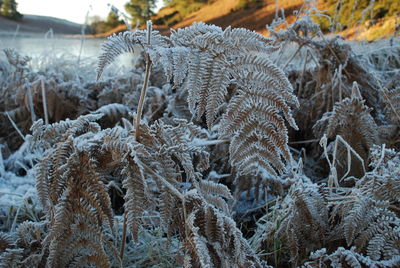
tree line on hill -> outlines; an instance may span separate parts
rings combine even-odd
[[[164,17],[154,23],[170,26],[178,22],[189,14],[201,8],[204,5],[215,1],[217,0],[163,0],[164,4],[164,7],[170,7],[177,11],[175,11],[172,16]],[[130,0],[124,6],[131,19],[131,24],[133,27],[142,25],[153,16],[155,16],[156,0]],[[106,19],[102,20],[97,16],[90,18],[89,24],[91,27],[93,33],[104,33],[124,23],[112,9]]]

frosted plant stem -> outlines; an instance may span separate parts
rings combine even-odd
[[[48,111],[47,106],[46,89],[45,91],[44,77],[42,77],[41,80],[41,88],[42,94],[43,108],[45,120],[45,124],[47,125],[49,124]]]
[[[12,125],[14,128],[24,141],[26,141],[25,137],[22,133],[21,131],[11,117],[8,113],[9,112],[5,112]]]
[[[14,42],[16,38],[19,33],[20,26],[21,25],[17,24],[16,30],[15,30],[12,41]]]
[[[13,222],[11,226],[10,233],[13,233],[15,230],[17,224],[17,220],[19,216],[20,212],[21,206],[19,206],[16,212],[16,214],[14,218]]]
[[[177,189],[170,183],[152,169],[142,162],[137,158],[134,160],[148,172],[155,176],[164,186],[168,188],[170,192],[180,199],[183,200],[185,198],[183,194],[178,191],[180,190]]]
[[[32,124],[36,121],[36,116],[34,111],[34,107],[33,100],[32,91],[31,87],[28,87],[28,99],[30,108]]]
[[[122,238],[120,252],[120,257],[122,263],[124,252],[126,241],[127,224],[127,215],[126,211],[124,212],[123,223]]]
[[[301,49],[303,45],[300,45],[298,48],[293,54],[290,58],[284,65],[282,68],[283,69],[285,69],[290,62],[294,59]]]
[[[390,99],[388,95],[386,94],[385,90],[382,90],[382,92],[386,100],[391,108],[395,115],[399,120],[400,122],[400,115],[397,111]]]
[[[146,91],[147,91],[150,74],[150,71],[152,63],[148,54],[146,52],[146,62],[145,77],[138,105],[136,118],[135,123],[135,140],[138,141],[138,137],[140,136],[140,122],[146,95]],[[123,258],[126,240],[127,226],[127,212],[125,209],[124,214],[123,229],[122,238],[122,242],[120,252],[121,263],[123,259]],[[152,21],[151,23],[150,19],[148,22],[147,20],[147,44],[150,45],[151,43]]]
[[[4,161],[3,163],[2,149],[3,145],[1,143],[0,146],[0,176],[5,177],[5,172],[6,174],[5,170]]]
[[[304,75],[306,66],[308,59],[309,51],[307,48],[306,53],[304,60],[301,74],[300,79],[299,89],[298,90],[297,97],[300,98],[301,96],[303,84]]]
[[[135,140],[138,141],[138,139],[140,132],[140,122],[146,95],[150,75],[150,71],[152,63],[148,54],[146,54],[146,62],[145,77],[143,85],[141,92],[140,99],[138,105],[136,118],[135,127]],[[147,21],[147,44],[150,45],[151,43],[151,39],[152,23],[151,21]]]
[[[89,10],[88,10],[85,17],[85,23],[82,25],[81,30],[81,40],[80,49],[77,61],[77,65],[78,67],[80,66],[80,62],[83,49],[85,40],[85,31],[88,20],[89,12]]]

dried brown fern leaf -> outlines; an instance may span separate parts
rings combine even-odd
[[[143,216],[144,211],[148,210],[152,202],[151,202],[148,188],[143,172],[138,164],[137,165],[133,159],[126,158],[125,162],[125,166],[121,173],[125,176],[123,183],[124,187],[127,191],[124,197],[125,201],[124,206],[124,210],[127,211],[126,216],[128,225],[132,234],[134,240],[138,242],[138,229],[140,217]]]
[[[24,250],[20,248],[14,249],[8,248],[10,249],[6,249],[6,251],[0,254],[0,267],[3,268],[15,267],[19,267],[23,266],[21,264],[23,256],[23,252]]]
[[[188,74],[186,83],[184,86],[189,92],[188,100],[190,110],[200,119],[202,115],[206,112],[207,123],[209,128],[212,126],[220,106],[225,100],[228,85],[232,83],[231,77],[240,79],[237,75],[237,70],[251,70],[260,72],[260,69],[256,67],[256,61],[249,62],[248,58],[240,55],[253,52],[266,53],[271,51],[270,40],[267,39],[253,32],[243,29],[232,29],[229,27],[224,30],[215,26],[198,23],[184,29],[180,29],[172,34],[170,38],[175,46],[179,45],[183,47],[190,48],[188,64]],[[262,62],[264,69],[271,73],[276,66],[266,65]],[[194,32],[198,34],[195,38],[191,39],[187,37],[194,35]]]
[[[49,256],[47,260],[47,264],[52,267],[57,266],[67,266],[82,258],[87,262],[97,265],[101,263],[101,267],[110,267],[109,262],[109,258],[105,251],[106,244],[106,239],[103,234],[103,228],[108,228],[113,231],[113,213],[111,207],[111,203],[106,188],[97,174],[95,165],[85,153],[77,151],[69,158],[67,165],[67,169],[63,175],[66,179],[65,188],[55,207],[54,215],[51,219],[50,231],[43,244],[49,247]]]
[[[391,123],[399,125],[400,123],[400,87],[391,90],[385,89],[384,89],[382,93],[384,98],[384,101],[388,104],[385,108],[386,116],[389,120]]]
[[[199,180],[199,183],[197,188],[199,192],[207,202],[222,210],[226,215],[230,215],[230,210],[225,200],[230,201],[234,199],[229,189],[224,185],[223,184],[214,182],[210,180]]]
[[[151,41],[152,45],[148,45],[147,40],[147,32],[144,30],[140,30],[133,32],[126,32],[118,34],[114,34],[108,38],[107,42],[104,43],[102,47],[103,53],[99,57],[99,63],[97,69],[97,79],[99,79],[105,67],[115,60],[118,56],[124,53],[134,53],[134,51],[141,47],[148,53],[156,46],[166,47],[167,46],[165,38],[160,35],[157,31],[152,31],[151,36]]]
[[[45,236],[46,228],[46,223],[42,222],[31,222],[25,221],[19,225],[14,235],[16,236],[16,241],[9,241],[10,243],[9,247],[3,251],[0,252],[0,267],[40,267],[44,266],[43,259],[43,255],[41,242]]]
[[[260,104],[253,110],[248,106],[246,115],[255,121],[262,119],[273,120],[271,125],[278,128],[272,135],[264,132],[265,128],[259,127],[262,139],[250,141],[250,145],[259,149],[249,157],[232,161],[232,165],[237,165],[241,171],[249,163],[251,167],[242,172],[247,174],[254,171],[253,166],[261,165],[275,175],[274,167],[281,172],[284,165],[280,157],[282,152],[286,161],[290,161],[287,145],[280,142],[279,152],[276,150],[271,153],[267,152],[275,146],[277,140],[284,140],[287,144],[287,132],[282,119],[279,114],[281,110],[292,127],[297,128],[291,114],[289,105],[298,105],[297,99],[293,94],[293,88],[282,71],[266,55],[277,48],[272,46],[271,40],[251,31],[244,29],[233,29],[229,27],[223,30],[219,27],[202,23],[194,23],[193,25],[173,32],[168,40],[159,39],[157,32],[147,33],[152,38],[158,39],[152,45],[144,44],[145,31],[139,31],[112,37],[104,47],[104,52],[100,59],[98,73],[118,55],[123,51],[132,52],[134,44],[143,45],[152,63],[161,63],[169,79],[174,78],[175,86],[182,84],[183,92],[188,92],[187,98],[191,112],[200,120],[205,112],[207,126],[211,129],[218,115],[222,112],[221,108],[226,101],[229,85],[238,84],[242,90],[238,96],[252,100],[248,105]],[[225,117],[219,127],[224,128],[227,123],[234,129],[238,126],[230,122],[231,117]],[[228,106],[228,112],[242,107],[234,103]],[[223,129],[219,134],[230,135],[234,134]],[[233,140],[231,148],[233,153],[233,148],[237,148],[237,140]],[[259,110],[271,106],[264,115]],[[186,172],[190,172],[188,168],[184,167]],[[236,131],[236,139],[240,131]]]
[[[310,255],[310,260],[305,263],[302,267],[306,268],[317,267],[347,267],[356,268],[367,267],[371,268],[386,267],[384,268],[397,267],[400,263],[400,256],[393,256],[392,258],[378,261],[372,259],[357,252],[357,251],[354,247],[350,249],[346,249],[342,247],[338,247],[336,251],[329,254],[327,253],[325,248],[318,250],[314,252]]]
[[[390,202],[392,204],[398,205],[400,202],[400,171],[399,167],[400,159],[400,154],[392,149],[387,149],[383,147],[374,146],[371,150],[371,163],[370,165],[373,169],[373,171],[366,174],[361,180],[357,182],[356,186],[371,193],[376,200],[381,200]]]
[[[42,146],[49,149],[45,152],[44,156],[35,167],[36,171],[36,184],[40,200],[43,207],[46,211],[56,205],[66,186],[67,178],[64,177],[65,167],[71,155],[74,151],[74,136],[78,136],[87,132],[91,133],[99,130],[98,124],[92,121],[99,119],[99,115],[80,116],[77,120],[69,121],[64,121],[50,125],[44,125],[42,120],[36,121],[32,127],[33,140],[34,142],[33,147],[37,147]]]
[[[0,235],[0,253],[5,251],[7,248],[11,248],[13,244],[13,242],[11,236],[5,233],[1,232]]]
[[[373,118],[370,113],[371,109],[364,105],[365,101],[361,97],[357,84],[355,82],[353,89],[351,98],[347,98],[335,104],[333,111],[325,116],[319,121],[314,126],[315,135],[319,137],[323,133],[317,133],[322,130],[331,139],[335,139],[337,135],[341,136],[361,158],[363,162],[353,156],[348,160],[348,149],[344,146],[335,144],[335,148],[338,147],[338,151],[334,158],[338,160],[338,165],[336,168],[338,172],[338,177],[341,178],[344,176],[354,176],[358,178],[362,177],[365,172],[365,168],[364,163],[367,163],[369,156],[369,151],[372,146],[379,143],[379,139],[378,128]],[[347,164],[350,160],[351,166]],[[326,124],[326,129],[322,128]]]
[[[346,197],[346,201],[336,205],[332,219],[339,212],[343,220],[342,223],[343,233],[348,245],[352,245],[355,238],[363,233],[368,228],[375,224],[376,221],[383,217],[396,218],[394,214],[388,210],[389,203],[384,201],[377,201],[367,195],[363,194],[357,189],[353,189]],[[359,241],[358,246],[365,243]]]
[[[287,146],[288,138],[287,129],[282,118],[279,113],[280,110],[284,110],[286,118],[296,126],[289,112],[289,108],[282,97],[273,91],[268,89],[263,91],[260,88],[254,87],[239,92],[232,100],[228,107],[227,111],[222,118],[220,130],[222,137],[228,137],[233,135],[230,146],[230,158],[232,165],[238,167],[239,171],[244,174],[250,174],[257,171],[257,168],[261,167],[271,174],[277,176],[276,169],[280,174],[284,169],[284,165],[281,157],[287,162],[291,162],[291,156]]]
[[[28,64],[31,59],[31,58],[27,56],[23,57],[13,49],[3,49],[4,52],[10,65],[12,65],[15,69],[16,67],[16,74],[18,74],[19,78],[22,78],[23,74],[23,72],[28,70],[27,64]]]
[[[16,237],[17,235],[16,244],[19,248],[29,249],[33,252],[41,250],[41,243],[46,235],[47,229],[47,224],[44,222],[33,222],[25,221],[19,225],[16,231]]]
[[[186,212],[185,222],[185,226],[180,228],[181,235],[187,239],[184,244],[185,250],[185,263],[186,267],[262,267],[261,263],[251,250],[247,242],[242,236],[234,221],[211,206],[194,191],[190,191],[185,195],[184,208]]]
[[[256,251],[269,253],[264,258],[278,267],[290,264],[295,266],[303,262],[306,257],[314,250],[318,249],[327,244],[327,234],[330,228],[329,223],[329,213],[326,195],[322,188],[307,181],[298,181],[292,185],[287,196],[283,200],[275,202],[275,205],[269,210],[267,214],[260,219],[254,235],[250,240]]]
[[[131,118],[130,113],[131,111],[127,106],[119,103],[112,103],[103,106],[92,113],[96,113],[101,114],[104,116],[102,118],[98,120],[98,124],[100,125],[102,129],[111,128],[113,127],[120,122],[121,122],[122,118],[132,119]]]
[[[74,137],[81,135],[87,132],[97,133],[100,129],[99,125],[94,122],[98,120],[103,116],[100,114],[88,114],[79,117],[75,120],[66,119],[65,121],[62,121],[48,125],[44,125],[44,123],[42,119],[37,120],[32,126],[31,129],[34,142],[33,147],[40,146],[47,149],[53,146],[57,143],[64,141],[71,135]]]
[[[376,179],[373,178],[375,172],[368,172],[365,176],[351,191],[341,197],[333,195],[329,197],[332,206],[331,223],[334,229],[335,239],[340,239],[344,236],[347,246],[356,246],[358,252],[361,252],[373,260],[388,260],[400,253],[398,229],[399,229],[400,221],[398,215],[398,203],[385,193],[391,191],[379,187],[380,183],[388,179],[387,177],[383,177],[378,175]],[[370,187],[375,183],[378,188]],[[338,219],[340,224],[333,225]],[[382,195],[376,192],[382,190]],[[367,180],[371,183],[366,183],[362,181]]]
[[[113,213],[107,189],[103,183],[104,179],[102,169],[97,159],[102,160],[100,148],[92,130],[97,133],[99,126],[91,120],[100,118],[96,116],[85,116],[69,122],[62,122],[52,125],[44,126],[37,122],[33,132],[38,144],[43,143],[53,147],[48,148],[42,160],[37,166],[37,188],[41,202],[46,211],[50,225],[50,231],[43,242],[44,250],[48,250],[49,256],[46,262],[51,267],[64,267],[76,263],[90,263],[104,267],[109,267],[109,257],[105,250],[110,244],[103,233],[106,228],[113,233]]]
[[[54,149],[47,153],[39,162],[35,167],[36,173],[36,186],[38,193],[39,199],[44,210],[48,211],[50,207],[52,207],[58,203],[58,200],[65,188],[65,179],[61,177],[64,171],[62,168],[66,164],[68,159],[73,152],[73,139],[72,138],[65,140],[65,142],[57,144]]]

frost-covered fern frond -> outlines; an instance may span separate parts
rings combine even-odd
[[[66,119],[65,121],[62,121],[48,125],[44,125],[44,123],[42,119],[37,120],[32,126],[31,128],[33,140],[37,146],[42,146],[45,148],[51,147],[57,143],[62,142],[69,138],[69,136],[75,137],[83,134],[84,133],[91,132],[95,133],[99,131],[100,127],[95,121],[99,120],[104,114],[89,114],[87,115],[81,116],[75,120]]]
[[[335,104],[332,112],[322,117],[314,126],[315,135],[318,137],[324,133],[331,139],[335,139],[337,135],[340,135],[364,161],[364,163],[367,163],[369,155],[369,151],[372,146],[379,143],[379,138],[378,127],[370,113],[371,109],[366,106],[364,100],[362,100],[360,92],[356,83],[353,86],[353,91],[351,98],[347,98]],[[340,178],[344,174],[352,175],[359,178],[363,176],[363,169],[359,160],[353,159],[351,167],[346,164],[349,160],[347,156],[346,150],[341,144],[335,157],[339,160],[339,165],[337,169]],[[327,129],[323,129],[325,125]],[[347,173],[348,169],[352,169]]]
[[[24,249],[20,248],[15,249],[11,248],[10,249],[6,249],[6,251],[1,254],[0,255],[0,264],[2,268],[11,267],[16,267],[16,265],[21,265],[23,256]],[[35,263],[36,266],[39,263]]]
[[[268,26],[266,27],[270,32],[272,37],[277,41],[282,42],[287,42],[289,41],[298,43],[300,45],[307,45],[316,44],[316,41],[312,39],[321,32],[320,26],[318,24],[314,23],[310,15],[306,14],[308,15],[303,16],[290,25],[287,29],[278,31],[274,30],[274,25]]]
[[[252,251],[247,242],[242,236],[234,221],[210,205],[194,190],[185,194],[183,205],[184,204],[187,215],[185,221],[188,225],[179,227],[181,234],[187,239],[184,243],[185,250],[184,265],[186,267],[263,267],[256,255]]]
[[[159,121],[150,126],[142,125],[138,143],[134,138],[134,126],[128,125],[127,129],[117,126],[111,129],[101,130],[97,123],[91,121],[99,118],[96,113],[89,116],[82,116],[78,119],[45,126],[40,122],[36,122],[33,128],[34,141],[38,144],[46,144],[47,149],[42,160],[37,166],[37,187],[41,203],[45,209],[50,223],[50,231],[43,244],[49,251],[47,262],[51,266],[64,266],[76,262],[108,265],[111,261],[113,238],[107,238],[106,232],[113,233],[113,214],[107,189],[104,185],[110,175],[119,180],[126,191],[124,196],[127,224],[134,240],[138,241],[139,227],[143,225],[141,218],[147,210],[160,214],[163,229],[171,233],[182,225],[182,221],[176,219],[176,215],[183,215],[179,201],[187,187],[198,189],[208,206],[222,215],[229,215],[230,211],[226,201],[233,199],[227,186],[216,183],[201,181],[201,172],[208,167],[208,154],[200,144],[208,139],[208,132],[182,119],[172,120],[172,125]],[[86,256],[76,255],[80,251],[88,252]],[[69,249],[68,253],[61,251],[65,247]],[[114,255],[113,259],[119,260]]]
[[[0,235],[0,252],[4,252],[7,248],[11,248],[13,243],[12,239],[11,238],[8,234],[1,232]]]
[[[286,161],[290,162],[290,154],[287,147],[287,131],[282,118],[279,114],[281,110],[292,127],[297,128],[291,114],[289,105],[298,105],[297,99],[292,93],[293,89],[282,71],[271,62],[265,53],[271,51],[270,40],[248,30],[227,28],[223,32],[220,28],[199,23],[173,33],[171,37],[172,43],[191,48],[189,59],[188,75],[184,86],[189,92],[188,98],[189,106],[198,119],[206,112],[207,127],[211,128],[221,105],[225,100],[228,84],[236,84],[240,89],[228,105],[227,111],[224,115],[219,126],[220,136],[231,137],[230,154],[231,164],[244,174],[256,173],[259,166],[274,175],[284,169],[284,165],[281,159],[282,154]],[[187,34],[190,38],[185,38]]]
[[[27,65],[31,58],[27,56],[23,57],[16,52],[15,50],[11,49],[4,49],[4,52],[6,56],[8,61],[12,66],[16,68],[17,72],[22,72],[26,70],[27,70]]]
[[[390,202],[390,204],[397,205],[400,203],[400,153],[392,149],[385,149],[375,145],[371,150],[371,161],[370,165],[373,170],[365,175],[362,179],[357,182],[356,186],[369,192],[373,195],[374,199],[384,201]]]
[[[334,221],[341,217],[340,225],[335,226],[336,231],[336,235],[343,235],[348,246],[355,245],[357,250],[373,260],[388,260],[400,254],[400,237],[399,233],[400,221],[398,212],[399,200],[398,190],[400,186],[398,177],[399,171],[397,167],[399,160],[399,155],[391,150],[379,150],[375,147],[371,152],[373,170],[365,174],[347,194],[343,195],[337,195],[333,194],[329,197],[329,201],[333,207],[332,211],[331,220]]]
[[[15,241],[11,240],[11,236],[8,241],[9,244],[8,247],[0,250],[0,267],[39,267],[45,265],[42,261],[44,253],[42,250],[41,243],[44,237],[47,230],[46,227],[47,224],[43,222],[33,222],[25,221],[19,225],[14,235],[16,239]]]
[[[354,247],[358,255],[357,260],[370,260],[373,267],[396,267],[397,257],[400,253],[399,186],[399,160],[399,153],[391,149],[387,149],[374,146],[371,152],[371,170],[358,180],[352,188],[335,188],[314,184],[307,180],[297,182],[292,185],[286,197],[281,201],[276,201],[274,206],[268,210],[266,215],[261,218],[254,235],[250,240],[258,252],[271,252],[264,257],[271,263],[280,266],[282,260],[294,262],[298,264],[304,263],[311,252],[323,248],[327,249],[326,254],[332,254],[341,247],[348,249]],[[307,261],[303,267],[313,267],[307,265]],[[341,267],[332,263],[332,267]],[[368,267],[367,263],[361,263]]]
[[[263,61],[261,57],[253,56],[245,56],[248,54],[258,54],[265,55],[274,49],[270,44],[270,40],[254,32],[244,29],[232,29],[229,27],[224,30],[218,27],[201,23],[195,24],[172,33],[170,39],[174,45],[189,48],[187,78],[184,87],[189,92],[188,101],[191,111],[200,119],[203,114],[206,113],[207,125],[211,127],[218,113],[219,107],[225,100],[227,93],[227,87],[233,82],[232,79],[236,79],[239,81],[238,71],[255,74],[253,78],[266,76],[264,81],[269,78],[279,84],[284,81],[286,86],[285,91],[291,89],[290,84],[280,70],[270,62],[266,64],[267,58]]]
[[[382,251],[389,244],[395,243],[399,238],[394,235],[400,223],[399,219],[396,216],[396,214],[389,210],[390,203],[386,201],[377,201],[370,195],[363,193],[358,189],[353,189],[350,194],[346,195],[346,200],[334,206],[334,212],[331,217],[333,220],[338,213],[342,219],[342,224],[338,227],[345,238],[348,246],[355,244],[359,250],[367,250],[368,256],[369,256],[377,260],[381,258],[381,254],[375,253]],[[376,244],[375,240],[380,240],[380,244]],[[334,200],[335,196],[331,199]]]
[[[277,201],[271,211],[259,220],[258,227],[254,235],[251,239],[252,243],[256,248],[257,253],[265,251],[272,253],[265,255],[268,261],[273,263],[278,267],[283,264],[278,262],[284,255],[295,266],[299,264],[312,251],[320,248],[325,245],[326,241],[325,235],[329,230],[329,218],[327,200],[323,189],[307,181],[298,181],[292,185],[287,196],[281,201]],[[278,249],[276,245],[280,245]]]
[[[147,32],[144,30],[138,30],[134,32],[125,32],[111,35],[106,42],[102,46],[103,53],[99,57],[99,61],[97,69],[97,79],[99,79],[105,67],[111,63],[120,55],[124,53],[134,53],[138,49],[143,48],[148,54],[152,47],[166,47],[167,45],[164,38],[156,31],[151,31],[151,45],[148,45],[146,39]]]
[[[385,108],[386,116],[390,121],[394,124],[400,125],[400,87],[390,90],[384,89],[382,93],[386,104],[387,104]]]
[[[122,51],[132,51],[135,43],[145,46],[145,51],[153,63],[162,65],[168,80],[172,80],[175,87],[183,86],[180,90],[188,94],[187,99],[190,111],[200,121],[204,114],[208,128],[211,129],[217,119],[222,112],[222,106],[229,100],[228,93],[228,86],[235,85],[239,88],[238,92],[233,91],[230,95],[235,96],[228,106],[228,113],[239,116],[243,122],[234,121],[232,116],[225,116],[219,125],[221,135],[231,139],[231,164],[245,174],[257,172],[257,167],[263,168],[274,175],[283,171],[285,166],[284,162],[290,162],[290,155],[287,145],[287,130],[280,113],[283,112],[285,118],[291,126],[298,129],[291,114],[291,106],[298,106],[297,98],[293,94],[293,88],[281,69],[276,66],[268,57],[268,53],[277,49],[271,45],[271,40],[257,33],[244,29],[233,29],[229,27],[223,30],[219,27],[202,23],[195,23],[191,26],[173,31],[168,40],[160,39],[156,33],[150,35],[156,40],[149,45],[144,44],[145,32],[127,33],[111,39],[104,47],[104,54],[100,57],[99,74],[106,64]],[[249,148],[258,148],[249,155],[238,155],[235,150],[242,145]],[[238,141],[250,132],[259,136],[243,145]],[[276,146],[277,149],[270,150]]]
[[[256,87],[239,90],[238,94],[232,99],[227,111],[224,115],[220,124],[220,132],[221,137],[232,137],[230,148],[230,159],[232,166],[237,167],[240,173],[249,174],[257,172],[258,168],[262,168],[272,175],[277,176],[276,170],[281,173],[285,168],[281,156],[286,162],[290,162],[291,156],[287,145],[288,139],[287,129],[283,119],[279,112],[283,110],[284,114],[293,125],[296,126],[290,113],[290,109],[285,102],[282,96],[278,94],[269,88],[262,90]]]
[[[366,102],[361,98],[357,84],[353,88],[352,98],[345,98],[342,102],[337,103],[329,117],[329,122],[325,132],[329,138],[333,138],[337,135],[341,135],[345,140],[349,141],[351,136],[356,140],[359,140],[360,146],[354,146],[357,152],[361,151],[356,148],[362,146],[366,148],[372,148],[373,144],[377,143],[378,137],[376,124],[370,114],[371,110],[364,103]]]
[[[49,256],[46,263],[51,267],[59,266],[64,267],[75,263],[95,264],[101,267],[108,267],[109,259],[104,248],[108,247],[107,238],[103,234],[103,227],[113,231],[113,215],[110,198],[100,176],[97,172],[96,163],[91,160],[88,155],[80,151],[73,145],[73,152],[69,157],[64,166],[64,172],[54,179],[55,185],[50,191],[54,191],[56,200],[51,202],[50,217],[51,226],[50,231],[45,240],[44,245],[48,246]]]
[[[310,261],[307,261],[302,267],[306,268],[317,267],[347,267],[354,268],[369,267],[373,268],[377,267],[394,268],[399,266],[400,262],[400,255],[394,255],[392,258],[378,261],[365,256],[359,253],[355,247],[353,247],[350,249],[346,249],[342,247],[338,247],[336,251],[329,254],[326,248],[321,249],[314,252],[310,254]]]
[[[118,103],[112,103],[103,106],[92,113],[96,113],[104,115],[98,121],[99,124],[103,129],[108,128],[112,128],[122,120],[122,118],[130,118],[130,114],[131,110],[125,105]]]
[[[349,248],[354,246],[361,257],[375,262],[390,263],[399,256],[400,250],[399,244],[400,240],[399,230],[400,222],[398,215],[398,203],[389,196],[386,200],[384,195],[380,196],[378,191],[383,189],[379,187],[375,190],[373,185],[379,185],[388,179],[378,175],[375,179],[372,172],[366,174],[364,182],[356,185],[353,189],[339,188],[333,190],[329,187],[319,186],[306,182],[299,187],[299,182],[295,183],[289,191],[289,195],[284,198],[282,202],[277,202],[260,221],[251,242],[259,253],[264,251],[272,253],[266,255],[266,259],[277,266],[281,266],[280,260],[288,260],[301,265],[308,257],[311,252],[321,248],[328,248],[330,253],[340,246]],[[394,183],[390,179],[387,183]],[[334,265],[330,267],[338,267]]]
[[[209,203],[213,205],[217,208],[220,208],[226,215],[230,215],[230,210],[225,200],[229,201],[234,199],[229,189],[224,185],[223,184],[214,182],[210,180],[199,180],[198,190],[205,200]]]

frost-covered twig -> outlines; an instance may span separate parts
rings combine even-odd
[[[49,123],[48,111],[47,107],[47,99],[46,95],[45,84],[44,77],[42,77],[41,80],[41,88],[43,104],[43,108],[45,120],[45,124],[48,125]]]
[[[150,70],[151,68],[152,62],[147,52],[146,54],[146,63],[145,76],[143,86],[141,92],[139,103],[138,102],[137,115],[135,125],[135,139],[137,142],[140,132],[140,122],[143,109],[143,107],[145,100],[146,93],[148,86],[150,74]],[[148,22],[147,20],[147,44],[150,45],[151,43],[152,21],[151,23],[150,19]]]
[[[20,130],[16,124],[13,120],[8,113],[9,112],[5,112],[5,113],[10,121],[12,125],[14,128],[24,141],[26,141],[25,137]]]

